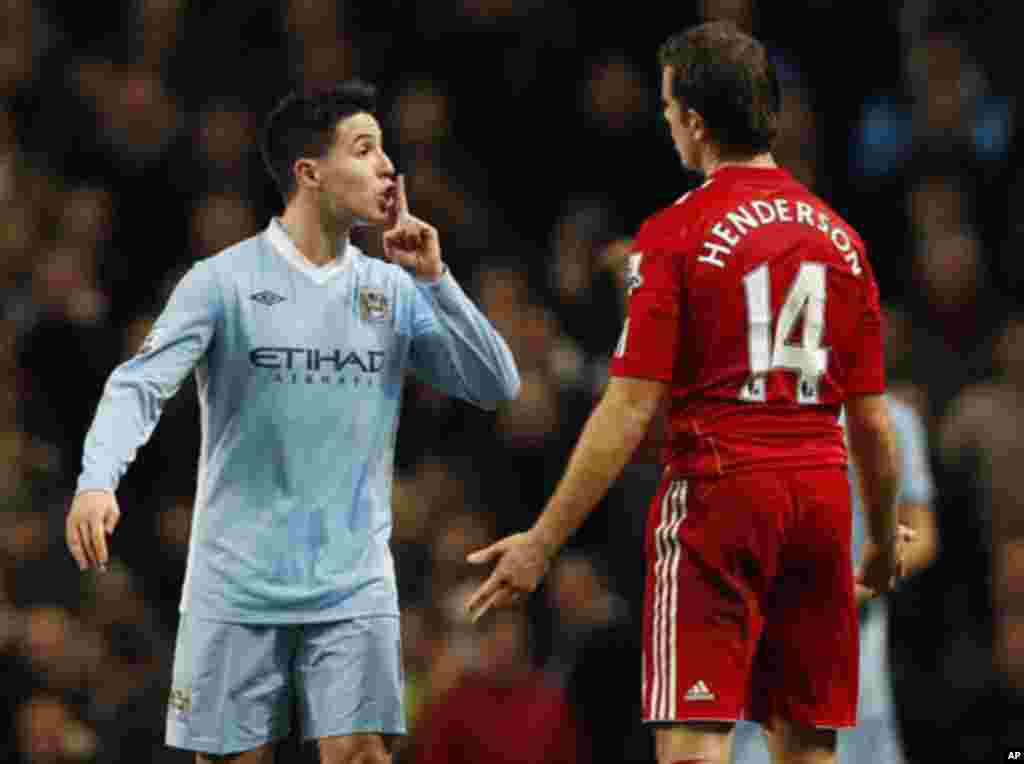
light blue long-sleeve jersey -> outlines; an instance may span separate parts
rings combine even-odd
[[[897,500],[898,504],[931,504],[934,494],[934,482],[929,462],[927,437],[924,425],[918,415],[912,407],[896,398],[888,397],[889,413],[900,459],[900,470],[901,474]],[[867,522],[861,502],[856,471],[851,464],[849,472],[851,481],[853,512],[853,523],[852,546],[854,563],[859,562],[862,548],[867,535]]]
[[[886,598],[879,598],[868,603],[865,615],[861,621],[860,688],[858,718],[863,721],[884,719],[894,722],[895,717],[888,663]],[[913,408],[895,398],[889,397],[889,411],[901,461],[901,477],[897,503],[931,505],[935,490],[929,460],[926,429]],[[861,502],[855,471],[851,469],[851,481],[854,510],[853,537],[854,562],[858,562],[867,533],[867,522]],[[897,734],[893,730],[890,734],[894,742]],[[861,740],[857,745],[863,745],[866,741]]]
[[[350,244],[334,263],[317,269],[301,256],[279,222],[274,219],[264,232],[194,265],[179,282],[141,351],[111,374],[87,437],[78,490],[114,490],[127,467],[156,426],[163,404],[194,369],[198,386],[202,440],[182,611],[213,620],[265,623],[318,622],[398,612],[394,567],[389,548],[393,458],[403,383],[407,370],[444,392],[488,409],[518,394],[519,376],[507,345],[448,273],[432,285],[416,280],[399,267],[366,256]]]

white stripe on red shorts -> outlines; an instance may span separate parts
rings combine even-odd
[[[678,530],[686,515],[687,481],[674,481],[666,490],[661,501],[659,522],[654,531],[655,550],[653,611],[650,647],[653,651],[652,676],[648,682],[648,671],[644,672],[643,691],[650,721],[675,719],[676,709],[677,640],[678,572],[682,550],[678,540]],[[645,656],[644,665],[649,665]]]

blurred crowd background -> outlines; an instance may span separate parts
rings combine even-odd
[[[199,446],[195,385],[184,385],[118,491],[123,514],[106,575],[79,574],[63,544],[63,520],[79,469],[81,445],[108,372],[136,350],[171,288],[190,263],[258,231],[281,208],[256,149],[262,118],[288,90],[359,76],[379,85],[387,148],[407,180],[413,211],[440,228],[446,262],[506,337],[523,373],[522,395],[496,414],[483,414],[411,381],[403,406],[394,489],[394,544],[402,602],[411,735],[399,748],[399,761],[650,761],[649,734],[638,725],[642,526],[658,474],[647,454],[638,457],[562,556],[529,606],[469,627],[461,607],[479,572],[466,568],[465,553],[531,522],[550,493],[585,418],[600,395],[624,308],[618,274],[638,224],[699,182],[680,167],[660,115],[656,48],[667,35],[700,20],[729,17],[767,42],[784,83],[785,104],[776,157],[856,226],[868,241],[887,311],[891,393],[913,404],[927,425],[938,481],[939,560],[895,597],[894,677],[908,727],[981,736],[1015,721],[1007,711],[1024,688],[1024,519],[1020,501],[1024,404],[1024,225],[1013,2],[701,0],[683,3],[579,4],[548,0],[135,0],[122,2],[0,1],[0,642],[0,760],[16,762],[185,762],[190,756],[163,748],[162,735]],[[311,748],[289,740],[279,761],[315,761]],[[379,231],[361,230],[356,243],[379,254]]]

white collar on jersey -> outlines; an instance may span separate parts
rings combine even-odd
[[[334,260],[321,266],[314,265],[306,257],[301,254],[288,233],[278,218],[273,217],[266,230],[266,235],[275,250],[294,267],[319,285],[323,285],[340,273],[344,268],[349,259],[349,250],[354,248],[348,239],[339,244],[337,256]]]

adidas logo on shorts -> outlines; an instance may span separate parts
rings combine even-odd
[[[703,680],[698,680],[686,693],[684,697],[685,701],[714,700],[716,696],[711,692],[706,684]]]

